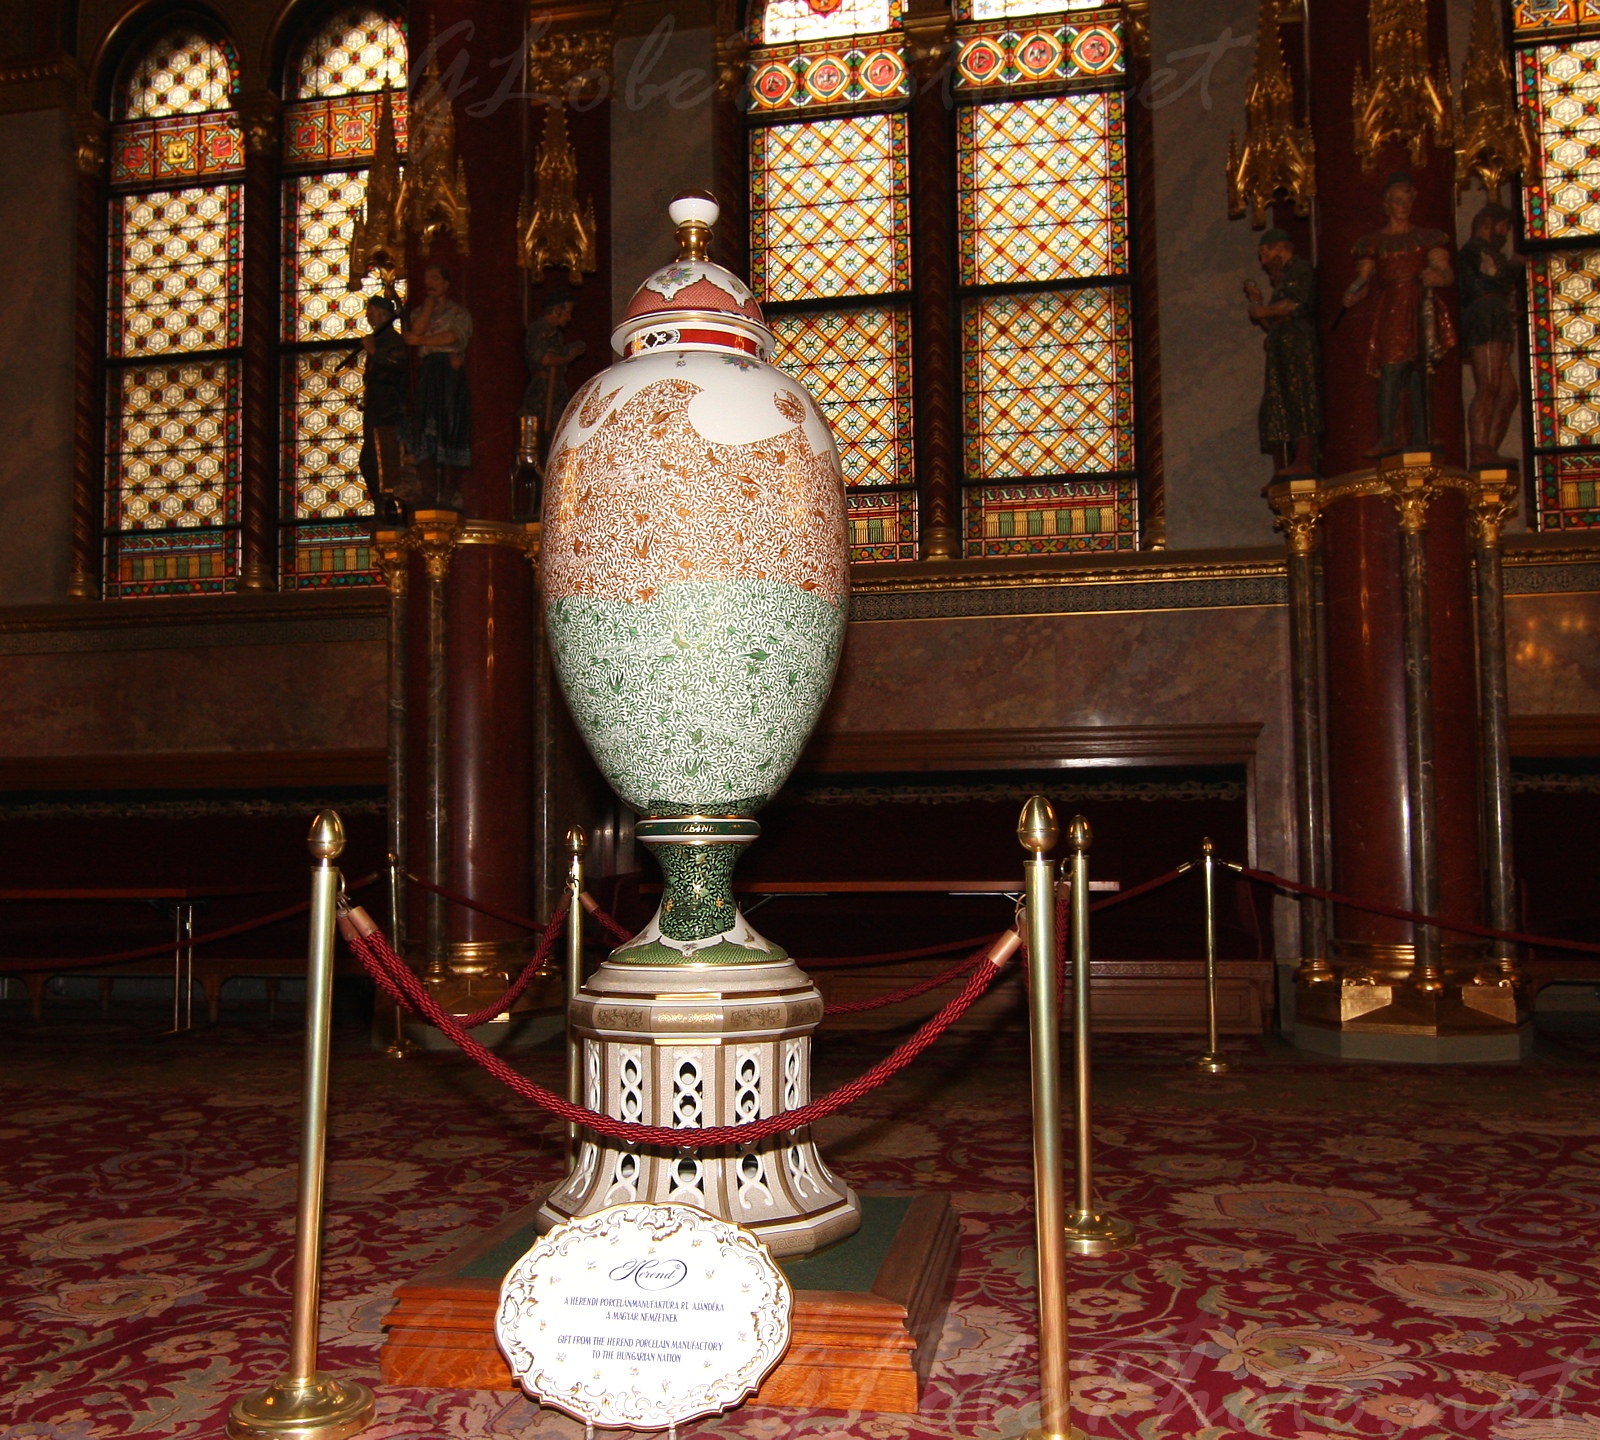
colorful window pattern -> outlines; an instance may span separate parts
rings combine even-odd
[[[817,51],[795,46],[761,51],[753,60],[750,87],[751,108],[758,113],[788,109],[801,110],[900,99],[911,94],[910,74],[899,46],[849,47]]]
[[[242,215],[242,135],[231,105],[236,67],[229,46],[189,28],[165,32],[135,58],[114,100],[108,234],[105,594],[113,598],[230,590],[236,581],[240,466],[240,401],[237,351],[241,343]]]
[[[1537,170],[1524,177],[1523,208],[1528,248],[1528,312],[1531,380],[1532,506],[1540,530],[1600,527],[1595,485],[1600,475],[1600,250],[1588,248],[1600,234],[1600,40],[1594,24],[1559,38],[1548,33],[1553,25],[1572,27],[1600,19],[1592,0],[1523,1],[1513,11],[1520,34],[1516,56],[1521,95],[1534,124],[1540,151]]]
[[[1105,0],[964,0],[959,11],[963,20],[984,21],[1003,20],[1057,12],[1073,12],[1105,8]]]
[[[1545,45],[1520,51],[1519,68],[1524,100],[1535,119],[1540,153],[1539,174],[1525,192],[1529,239],[1554,240],[1600,234],[1600,41],[1577,41],[1565,44]]]
[[[839,449],[848,487],[895,486],[911,473],[913,440],[910,371],[910,317],[905,309],[872,309],[775,316],[771,325],[778,344],[777,363],[808,387],[832,427]]]
[[[352,292],[345,267],[351,230],[365,198],[366,170],[355,166],[373,156],[383,91],[388,88],[398,143],[404,145],[406,41],[402,23],[370,6],[354,6],[336,13],[305,45],[293,70],[295,100],[287,110],[284,131],[284,166],[304,172],[285,176],[283,192],[282,407],[282,586],[293,589],[376,583],[379,578],[365,521],[376,513],[360,471],[363,381],[361,364],[346,364],[366,330],[365,301],[380,285],[371,276]]]
[[[1131,471],[1133,460],[1130,305],[1127,289],[1110,287],[989,298],[969,303],[963,316],[965,425],[968,476],[990,480]]]
[[[1121,93],[1026,99],[965,107],[960,111],[958,128],[961,281],[969,285],[1045,282],[1126,272],[1128,249],[1126,171]]]
[[[958,93],[1003,87],[1015,93],[1122,73],[1124,58],[1120,29],[1115,23],[996,31],[965,26],[958,34],[953,84]]]
[[[752,229],[752,274],[755,289],[763,300],[779,302],[889,293],[909,289],[911,278],[906,124],[904,114],[877,114],[770,125],[751,132]]]
[[[898,26],[904,0],[838,0],[831,4],[808,0],[767,0],[756,39],[763,45],[812,42],[831,38],[874,34]]]

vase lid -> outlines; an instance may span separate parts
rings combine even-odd
[[[752,292],[735,274],[707,259],[711,230],[721,210],[709,192],[697,191],[679,194],[668,207],[679,241],[679,257],[650,275],[635,293],[612,339],[614,349],[625,357],[663,348],[725,351],[768,360],[775,344]]]

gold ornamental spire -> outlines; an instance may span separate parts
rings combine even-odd
[[[577,197],[577,159],[568,134],[565,100],[558,98],[547,107],[543,139],[536,161],[536,196],[530,207],[526,195],[518,211],[518,264],[539,274],[548,266],[567,267],[569,282],[580,285],[583,273],[597,270],[596,223],[592,196],[581,207]]]
[[[1407,147],[1413,168],[1426,165],[1429,132],[1436,147],[1448,147],[1452,135],[1450,82],[1447,61],[1441,57],[1436,75],[1428,70],[1428,0],[1371,0],[1369,15],[1370,81],[1358,64],[1353,87],[1354,149],[1366,172],[1375,169],[1381,150],[1390,143]]]
[[[453,109],[441,81],[435,46],[431,44],[422,81],[413,98],[410,120],[409,159],[404,188],[404,214],[407,226],[418,239],[422,255],[429,255],[433,240],[446,232],[453,234],[460,254],[469,254],[470,209],[463,162],[457,157]]]
[[[1458,195],[1463,195],[1476,175],[1490,200],[1497,199],[1503,182],[1512,175],[1534,168],[1538,152],[1527,113],[1518,107],[1509,61],[1501,40],[1499,7],[1495,0],[1476,0],[1458,100],[1455,176]]]
[[[1281,0],[1262,0],[1253,78],[1246,104],[1246,135],[1242,152],[1231,132],[1226,172],[1229,218],[1240,218],[1249,209],[1253,228],[1262,229],[1267,223],[1271,205],[1280,199],[1292,204],[1297,215],[1306,216],[1315,193],[1314,138],[1310,127],[1295,125],[1293,85],[1283,52],[1280,26]]]
[[[368,275],[376,273],[387,291],[404,265],[405,231],[402,209],[403,185],[399,163],[391,94],[385,89],[380,98],[373,159],[368,174],[363,205],[353,224],[346,262],[348,289],[357,290]]]

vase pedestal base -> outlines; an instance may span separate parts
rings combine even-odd
[[[870,1192],[862,1196],[862,1226],[853,1235],[818,1254],[779,1261],[795,1289],[791,1348],[749,1403],[766,1406],[914,1414],[937,1345],[957,1265],[959,1222],[945,1194],[901,1195]],[[542,1191],[531,1203],[397,1289],[381,1359],[383,1383],[410,1388],[517,1389],[493,1334],[502,1277],[539,1237]]]

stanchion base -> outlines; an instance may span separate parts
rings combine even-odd
[[[408,1039],[398,1039],[385,1046],[382,1052],[387,1059],[402,1060],[409,1058],[418,1051],[418,1047]]]
[[[265,1390],[240,1398],[230,1410],[226,1431],[231,1440],[343,1440],[364,1430],[374,1420],[375,1400],[371,1390],[356,1381],[342,1381],[320,1371],[306,1384],[284,1378]]]
[[[1077,1255],[1095,1256],[1127,1248],[1134,1244],[1135,1232],[1131,1224],[1117,1217],[1093,1212],[1080,1212],[1069,1218],[1063,1228],[1067,1248]]]
[[[1062,1432],[1044,1430],[1040,1427],[1035,1427],[1029,1430],[1022,1436],[1020,1440],[1087,1440],[1086,1434],[1073,1425],[1069,1430]]]
[[[1228,1073],[1233,1067],[1228,1060],[1218,1053],[1209,1051],[1192,1058],[1189,1062],[1190,1067],[1206,1073],[1217,1075]]]

